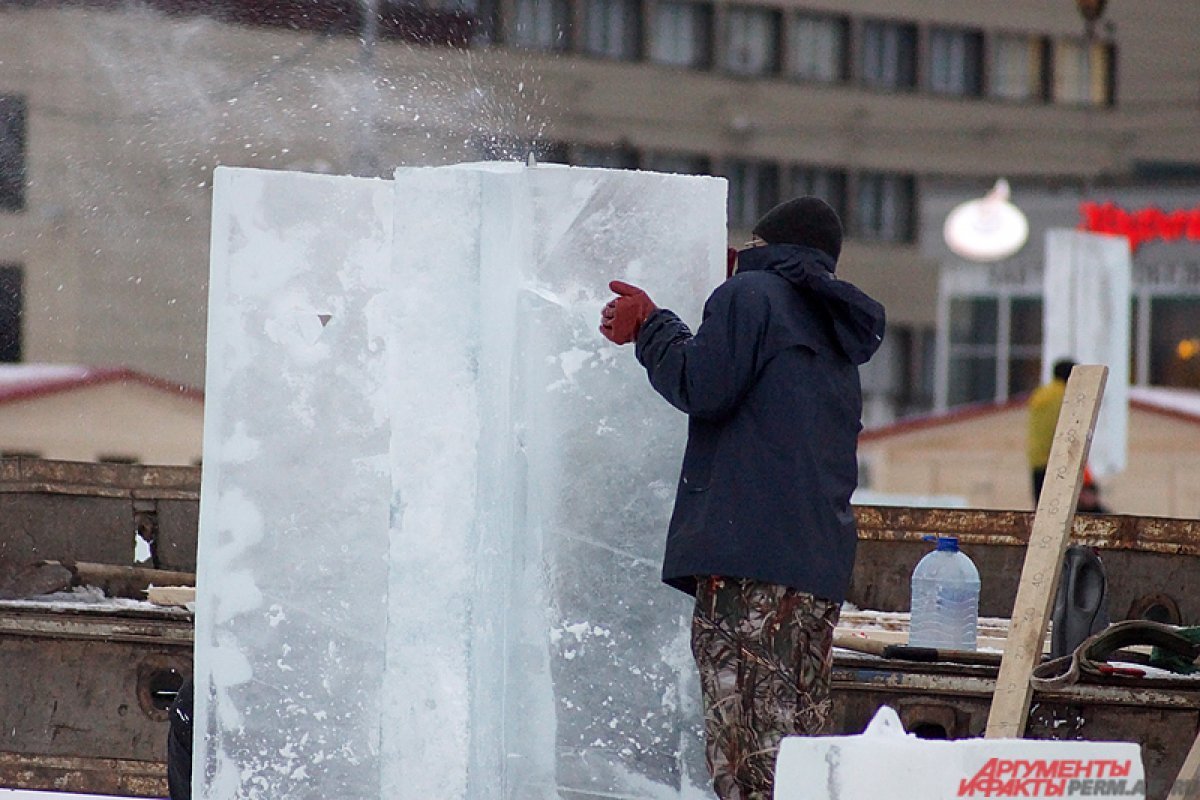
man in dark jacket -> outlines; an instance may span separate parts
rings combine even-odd
[[[834,209],[818,198],[804,197],[783,203],[766,214],[754,228],[755,243],[736,254],[736,272],[706,300],[702,324],[694,335],[672,311],[657,308],[643,290],[616,280],[609,285],[618,296],[602,310],[601,332],[618,345],[632,342],[655,390],[689,417],[689,432],[664,558],[663,581],[696,597],[692,638],[704,699],[708,763],[721,800],[770,800],[779,741],[786,735],[822,733],[828,722],[832,637],[853,565],[858,534],[849,500],[857,482],[857,446],[862,404],[858,369],[879,347],[884,329],[884,308],[852,285],[833,277],[843,233]]]

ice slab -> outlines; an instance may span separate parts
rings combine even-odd
[[[1125,469],[1127,460],[1132,262],[1128,239],[1073,230],[1057,229],[1047,231],[1045,245],[1043,325],[1043,381],[1049,380],[1054,361],[1067,357],[1080,364],[1104,364],[1109,372],[1088,458],[1092,471],[1099,476],[1117,474]]]
[[[628,348],[618,349],[596,334],[597,310],[610,297],[605,278],[618,277],[646,287],[659,303],[695,317],[705,297],[724,277],[724,184],[715,180],[616,171],[552,169],[526,171],[532,213],[533,253],[518,299],[516,341],[521,436],[526,466],[525,522],[518,530],[519,542],[531,533],[541,540],[540,550],[528,554],[545,565],[550,635],[550,668],[556,719],[557,786],[577,792],[639,796],[649,784],[680,792],[707,782],[699,742],[697,691],[689,647],[690,605],[684,596],[659,584],[660,561],[686,430],[686,419],[648,389],[646,376]]]
[[[847,798],[893,798],[897,800],[928,800],[932,798],[1010,798],[1115,795],[1134,799],[1145,797],[1144,769],[1138,743],[1002,739],[926,740],[905,733],[895,710],[884,705],[862,735],[831,737],[788,737],[783,740],[777,763],[775,800],[841,800]]]
[[[381,713],[378,702],[384,677],[389,521],[391,511],[390,434],[386,397],[387,355],[383,326],[392,254],[392,188],[389,182],[222,168],[216,172],[212,237],[205,431],[198,556],[196,643],[196,796],[215,798],[379,797]]]
[[[703,300],[724,274],[724,184],[720,179],[558,167],[486,164],[398,171],[393,182],[221,169],[215,187],[206,459],[202,504],[197,640],[198,716],[212,738],[198,762],[197,797],[318,796],[335,783],[344,797],[541,798],[569,790],[597,795],[657,798],[701,796],[705,782],[688,643],[688,599],[658,583],[660,557],[685,433],[685,419],[652,394],[629,348],[617,349],[595,331],[610,277],[643,284],[658,302],[697,322]],[[312,602],[302,581],[278,577],[315,568],[340,576],[320,605],[355,609],[355,621],[334,616],[328,629],[299,625]],[[279,673],[280,651],[300,646],[309,653],[301,676]],[[338,751],[326,742],[334,715],[359,746]],[[318,691],[331,679],[348,680],[356,701]],[[306,788],[289,781],[295,754],[308,765]],[[331,640],[339,663],[314,657]]]

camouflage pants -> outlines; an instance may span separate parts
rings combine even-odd
[[[705,715],[706,755],[715,790],[720,800],[769,800],[773,795],[775,759],[783,736],[821,734],[829,723],[833,633],[841,606],[783,586],[736,578],[703,577],[698,580],[691,646],[699,670]]]

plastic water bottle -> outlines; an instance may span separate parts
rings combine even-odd
[[[936,550],[925,555],[917,565],[912,575],[911,598],[911,619],[909,645],[943,649],[976,650],[976,645],[980,582],[978,571],[971,559],[958,549],[958,538],[926,536],[925,541],[937,541]]]

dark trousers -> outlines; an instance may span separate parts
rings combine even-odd
[[[1034,502],[1035,508],[1039,501],[1046,474],[1046,467],[1034,467],[1031,472]]]
[[[170,707],[169,716],[169,729],[167,743],[167,771],[170,800],[191,800],[192,754],[193,730],[193,682],[190,676],[183,683],[175,700]]]

